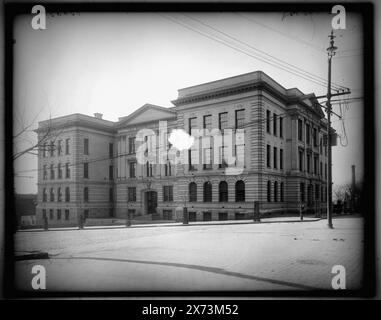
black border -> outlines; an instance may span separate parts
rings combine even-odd
[[[5,185],[5,260],[3,280],[4,297],[8,298],[101,297],[195,297],[332,297],[340,298],[347,297],[374,297],[376,285],[375,262],[375,144],[374,80],[374,8],[372,3],[343,3],[347,12],[355,12],[361,14],[363,19],[364,53],[364,156],[364,177],[363,206],[362,211],[364,215],[364,271],[363,288],[359,290],[350,290],[286,291],[236,291],[164,292],[74,292],[70,293],[58,292],[31,292],[17,291],[14,282],[14,233],[16,229],[16,224],[14,212],[14,183],[12,153],[13,149],[12,143],[13,69],[13,23],[16,16],[31,13],[31,8],[38,3],[24,3],[8,3],[4,4],[5,56],[5,72],[4,76],[5,92]],[[177,11],[208,12],[250,11],[263,12],[331,12],[334,3],[234,3],[204,3],[200,2],[184,3],[153,2],[135,3],[42,3],[48,13],[66,12],[156,12],[161,11],[173,12]]]

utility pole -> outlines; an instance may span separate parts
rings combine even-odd
[[[334,45],[334,40],[335,36],[333,34],[333,29],[329,35],[330,41],[330,47],[327,48],[328,56],[328,79],[327,100],[326,104],[327,110],[327,135],[328,161],[327,170],[328,168],[327,177],[327,213],[328,227],[332,229],[333,228],[332,219],[332,152],[331,129],[331,114],[332,110],[331,99],[331,64],[332,58],[335,54],[337,49]]]

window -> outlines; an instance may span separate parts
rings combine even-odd
[[[235,201],[238,202],[245,202],[245,183],[241,180],[240,180],[236,182],[235,187]]]
[[[43,219],[46,219],[47,217],[46,213],[46,209],[43,209],[42,212],[43,215]]]
[[[53,209],[49,209],[49,219],[52,220],[54,219],[54,216]]]
[[[266,112],[266,131],[269,133],[271,133],[270,127],[271,119],[271,113],[268,109]]]
[[[283,170],[283,149],[280,149],[280,160],[279,158],[280,162],[280,169]]]
[[[319,200],[320,196],[319,191],[320,193],[320,189],[319,185],[315,185],[315,200]]]
[[[235,113],[235,127],[236,129],[241,128],[243,128],[245,124],[245,110],[243,109],[241,110],[236,110]]]
[[[195,165],[192,164],[193,160],[196,160],[194,159],[196,156],[196,150],[189,149],[188,152],[189,163],[189,167],[188,169],[189,171],[193,171],[197,169],[196,168]]]
[[[270,168],[271,166],[271,149],[270,145],[267,145],[267,150],[266,157],[267,167]]]
[[[84,155],[89,155],[89,140],[90,139],[86,138],[84,140]]]
[[[57,202],[61,202],[62,200],[62,192],[61,187],[59,187],[57,193]]]
[[[320,162],[320,172],[319,170],[320,177],[323,173],[323,171],[322,162]]]
[[[189,185],[189,202],[197,202],[197,184],[195,182],[191,182]]]
[[[305,202],[305,185],[304,183],[300,183],[300,200],[303,202]]]
[[[84,178],[88,179],[89,177],[89,167],[87,162],[85,162],[84,165]]]
[[[203,161],[203,168],[207,170],[208,169],[212,169],[212,154],[213,156],[211,144],[212,144],[212,137],[209,137],[209,143],[203,149],[203,156],[204,154]],[[203,138],[206,139],[208,138]],[[205,141],[204,139],[203,141]]]
[[[43,145],[42,152],[44,159],[46,156],[47,144],[45,143]]]
[[[114,200],[114,190],[115,189],[111,188],[109,190],[109,202],[113,202]]]
[[[51,141],[50,144],[50,156],[53,157],[54,157],[54,150],[55,148],[54,141]]]
[[[165,176],[171,176],[171,163],[168,161],[165,165]]]
[[[43,188],[43,202],[47,202],[47,199],[48,197],[46,188]]]
[[[284,202],[284,184],[282,181],[280,184],[280,201],[283,202]]]
[[[222,112],[224,113],[219,113],[219,128],[223,133],[223,130],[228,128],[228,113],[226,112]]]
[[[273,147],[273,166],[276,170],[277,168],[277,147]]]
[[[310,173],[311,171],[311,156],[308,152],[307,154],[307,172]]]
[[[303,171],[303,166],[304,154],[303,150],[299,150],[299,171]]]
[[[65,154],[68,155],[70,154],[70,140],[68,137],[65,141]]]
[[[228,202],[228,185],[226,181],[221,181],[219,184],[219,202]]]
[[[280,117],[279,120],[279,134],[280,138],[283,138],[283,117]]]
[[[50,166],[50,179],[53,180],[55,179],[55,175],[54,166],[52,163]]]
[[[135,178],[136,176],[136,162],[129,162],[129,174],[130,178]]]
[[[65,164],[66,178],[70,178],[70,164],[68,163]]]
[[[136,202],[136,187],[128,187],[128,201],[131,202]]]
[[[50,201],[53,202],[54,202],[55,194],[54,195],[54,190],[52,187],[50,190]]]
[[[113,143],[109,143],[109,157],[111,160],[114,156],[114,145]]]
[[[226,161],[225,158],[225,152],[226,146],[222,146],[220,147],[219,148],[219,168],[224,168],[228,166]]]
[[[69,209],[65,209],[65,219],[66,221],[69,220],[70,216],[70,210]]]
[[[298,119],[298,139],[299,141],[303,141],[303,121],[300,119]]]
[[[62,170],[60,162],[58,165],[58,179],[62,179]]]
[[[130,137],[128,138],[129,148],[129,154],[135,154],[135,137]]]
[[[318,164],[319,164],[318,160],[318,156],[314,156],[314,174],[317,175],[318,173]]]
[[[208,181],[204,183],[203,194],[204,197],[203,201],[206,202],[212,202],[212,186],[211,182]]]
[[[317,140],[318,142],[317,135],[317,129],[315,128],[313,128],[313,143],[314,147],[317,147],[318,145]]]
[[[153,165],[147,161],[146,166],[146,176],[148,177],[152,177],[153,173]]]
[[[83,194],[84,202],[87,202],[85,203],[89,202],[89,191],[88,187],[85,187],[83,191]]]
[[[319,149],[321,156],[323,152],[323,140],[321,136],[320,138],[320,151]]]
[[[190,136],[192,133],[192,129],[198,128],[197,127],[197,118],[195,117],[191,118],[188,119],[189,131]]]
[[[276,180],[274,183],[274,202],[277,202],[278,200],[278,183]]]
[[[61,209],[57,209],[57,220],[61,220]]]
[[[325,177],[327,180],[327,164],[325,164]]]
[[[275,137],[277,134],[277,114],[274,113],[273,116],[273,133]]]
[[[62,154],[62,140],[58,140],[57,145],[57,152],[58,156],[61,156]]]
[[[70,202],[70,189],[71,188],[67,187],[65,189],[65,202]]]
[[[43,165],[43,180],[47,180],[47,174],[48,176],[47,171],[47,166],[45,165]]]
[[[212,128],[212,116],[210,115],[205,115],[203,118],[203,128],[209,130],[213,129]]]
[[[267,181],[267,202],[271,202],[271,181]]]
[[[172,210],[163,210],[163,220],[172,220]]]
[[[130,217],[131,218],[136,216],[136,210],[134,209],[128,209],[128,217]]]
[[[163,189],[163,195],[164,193],[163,198],[164,198],[163,201],[166,202],[172,202],[173,200],[173,186],[164,186]]]
[[[114,174],[113,176],[114,169],[113,165],[109,165],[109,180],[113,180],[114,178]]]
[[[308,124],[306,124],[306,143],[309,144],[311,143],[310,138],[310,125]]]

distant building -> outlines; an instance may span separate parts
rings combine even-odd
[[[47,217],[50,225],[77,225],[80,215],[87,218],[128,217],[149,219],[182,220],[181,207],[187,207],[190,220],[218,220],[252,218],[254,202],[259,200],[261,213],[297,213],[302,202],[311,213],[325,211],[327,167],[327,124],[320,106],[314,94],[305,95],[296,88],[286,89],[262,72],[258,71],[178,90],[178,98],[172,102],[176,107],[166,108],[148,104],[116,122],[104,120],[100,113],[92,117],[80,114],[74,114],[41,122],[36,132],[40,138],[49,133],[51,139],[40,149],[38,161],[38,195],[37,220]],[[191,135],[196,129],[220,130],[221,134],[211,133],[195,139],[195,143],[189,150],[177,151],[167,140],[174,129],[181,129]],[[137,155],[142,144],[147,150],[144,155],[154,150],[155,157],[164,149],[164,161],[159,162],[148,160],[142,163]],[[175,164],[167,154],[168,149],[174,151],[173,156],[181,160],[182,164]],[[229,128],[232,133],[232,147],[227,141]],[[235,157],[235,162],[224,161],[230,156]],[[213,144],[219,139],[222,144]],[[238,138],[240,131],[244,138]],[[241,168],[236,172],[231,168]]]

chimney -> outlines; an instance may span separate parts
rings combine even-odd
[[[94,113],[94,117],[98,119],[102,119],[103,115],[104,114],[98,113]]]

